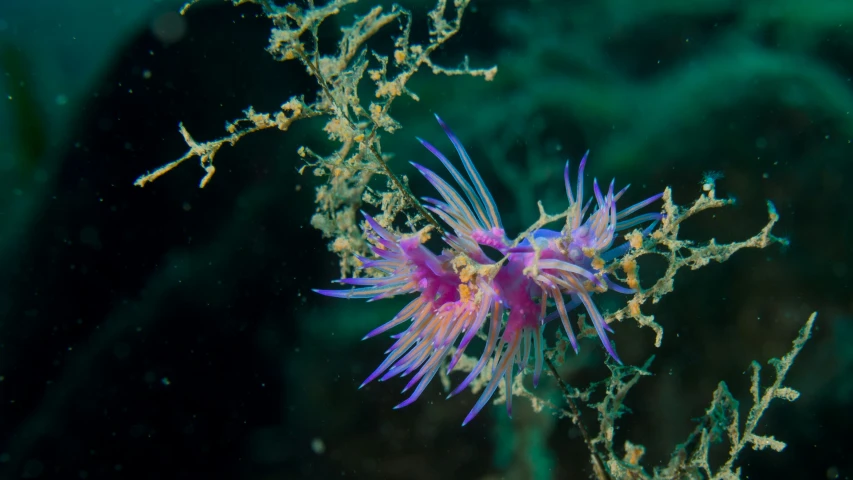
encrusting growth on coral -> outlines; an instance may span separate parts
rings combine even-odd
[[[792,402],[799,397],[799,392],[783,384],[789,369],[809,338],[817,316],[816,312],[811,314],[792,344],[792,349],[780,359],[773,358],[768,363],[775,369],[775,379],[771,385],[762,391],[760,373],[761,365],[753,360],[750,366],[752,371],[750,391],[752,395],[752,403],[746,421],[741,424],[738,411],[739,403],[731,394],[725,382],[720,382],[713,396],[712,403],[686,442],[678,446],[666,467],[655,471],[654,477],[645,476],[641,478],[696,478],[700,476],[711,479],[730,480],[740,478],[740,468],[733,466],[742,450],[751,444],[754,450],[773,449],[779,453],[786,447],[785,443],[770,435],[760,435],[755,432],[759,422],[772,400],[781,399]],[[727,460],[717,468],[710,466],[709,451],[712,444],[726,440],[730,446]]]
[[[406,215],[410,224],[426,221],[438,227],[434,220],[408,192],[407,180],[395,174],[386,163],[391,158],[382,152],[379,131],[393,133],[401,126],[389,113],[395,98],[405,95],[415,100],[420,98],[405,85],[424,65],[435,74],[476,76],[491,81],[497,73],[497,67],[481,69],[471,68],[467,59],[457,68],[442,67],[432,62],[431,55],[459,31],[469,0],[454,1],[450,20],[446,19],[448,9],[447,0],[440,0],[428,14],[429,39],[426,44],[411,43],[412,14],[396,4],[387,12],[380,6],[373,7],[350,26],[342,28],[336,55],[321,55],[318,46],[318,32],[320,25],[357,0],[333,0],[322,6],[315,6],[311,0],[307,9],[292,3],[280,7],[269,0],[232,0],[233,4],[256,3],[274,24],[267,51],[280,61],[298,60],[317,82],[319,88],[313,101],[307,101],[304,96],[295,96],[283,103],[279,112],[259,113],[249,106],[244,112],[244,116],[226,125],[228,135],[220,139],[197,143],[182,124],[178,127],[189,149],[183,156],[136,179],[136,186],[145,186],[191,158],[197,158],[205,173],[199,187],[206,186],[215,172],[214,157],[223,146],[235,144],[246,135],[271,128],[287,131],[294,122],[315,117],[328,118],[324,130],[330,140],[341,145],[329,155],[322,155],[302,146],[297,153],[306,161],[301,171],[311,169],[316,176],[326,177],[328,182],[317,190],[317,211],[310,223],[331,240],[328,246],[341,256],[341,274],[346,275],[356,264],[354,254],[366,252],[367,246],[357,226],[357,209],[366,202],[383,210],[376,220],[387,226],[400,215]],[[375,35],[397,24],[400,33],[394,37],[393,59],[369,50],[368,43]],[[375,100],[365,104],[357,95],[359,86],[366,74],[375,87]],[[367,185],[377,175],[388,178],[387,192],[372,191]],[[184,6],[183,15],[192,2]]]
[[[668,464],[649,473],[641,466],[645,448],[626,440],[620,453],[614,445],[617,421],[627,410],[625,398],[635,384],[650,374],[654,355],[641,367],[623,365],[609,336],[612,322],[630,319],[654,331],[657,348],[663,341],[663,327],[641,309],[650,300],[655,303],[672,290],[675,274],[685,266],[693,270],[728,259],[738,250],[788,243],[770,233],[780,216],[768,201],[768,221],[758,233],[743,241],[697,243],[679,238],[681,223],[702,211],[731,205],[734,200],[717,198],[714,183],[723,176],[715,172],[704,175],[700,197],[686,208],[673,203],[671,188],[625,208],[616,209],[628,187],[616,191],[613,181],[604,191],[594,179],[591,192],[585,190],[585,154],[575,176],[567,163],[563,174],[568,208],[552,215],[538,202],[539,218],[513,239],[506,235],[495,201],[459,139],[436,117],[461,160],[462,171],[431,143],[418,139],[443,165],[456,187],[428,168],[413,164],[440,196],[419,201],[409,189],[407,177],[396,175],[380,145],[380,132],[393,133],[401,126],[389,113],[395,97],[419,98],[406,84],[423,65],[436,74],[494,78],[498,68],[471,69],[467,57],[457,69],[436,65],[430,56],[458,32],[469,0],[456,0],[448,21],[447,0],[439,0],[429,16],[429,43],[410,43],[412,15],[396,4],[387,12],[377,5],[344,29],[335,55],[320,55],[318,43],[320,25],[357,0],[332,0],[323,5],[277,5],[268,0],[231,0],[233,4],[256,3],[273,23],[268,50],[278,61],[298,60],[319,86],[313,101],[294,95],[276,113],[259,113],[249,106],[243,117],[226,125],[227,136],[208,142],[196,143],[182,123],[178,128],[190,149],[180,158],[138,178],[135,185],[144,186],[188,160],[196,157],[205,172],[199,187],[207,185],[215,172],[214,156],[225,144],[232,145],[250,133],[273,127],[286,132],[295,121],[315,117],[327,118],[323,131],[339,148],[325,157],[304,146],[297,151],[307,169],[327,181],[316,190],[317,211],[310,223],[330,239],[329,248],[341,258],[341,282],[356,289],[314,290],[326,296],[375,300],[406,294],[416,295],[398,314],[366,335],[366,339],[405,325],[396,335],[384,361],[363,382],[410,376],[404,390],[412,393],[395,408],[405,407],[419,398],[437,374],[449,397],[468,389],[481,395],[462,424],[466,425],[489,403],[505,403],[510,415],[513,396],[528,397],[535,411],[548,410],[575,423],[590,454],[593,472],[597,479],[740,478],[740,469],[734,465],[745,446],[781,451],[786,445],[772,436],[756,433],[758,422],[774,397],[794,401],[800,393],[782,384],[789,368],[809,337],[817,314],[812,314],[787,355],[770,361],[777,375],[773,384],[762,391],[758,363],[752,362],[752,406],[745,422],[739,421],[738,404],[723,381],[718,385],[710,405],[685,443],[678,445]],[[566,361],[568,349],[578,352],[580,338],[597,338],[606,353],[610,377],[579,390],[560,377],[557,367]],[[568,409],[535,395],[522,380],[529,372],[536,386],[544,368],[556,379]],[[638,260],[647,254],[662,257],[667,264],[661,277],[644,289]],[[367,48],[367,42],[394,23],[400,28],[391,52],[384,56]],[[608,290],[626,295],[625,305],[614,311],[600,311],[593,296]],[[731,447],[724,463],[712,466],[707,455],[711,444],[726,440]],[[357,95],[365,74],[374,85],[375,100],[365,104]],[[597,414],[597,431],[582,422],[582,406],[593,407]],[[544,330],[549,321],[560,319],[555,342],[545,340]],[[486,345],[478,358],[465,354],[475,337]],[[367,184],[377,175],[387,180],[387,191],[377,191]],[[365,203],[382,211],[374,216],[366,212],[359,226],[357,212]],[[457,371],[468,375],[454,387],[450,375]],[[432,236],[442,249],[438,254],[425,245]],[[572,310],[582,306],[585,313],[574,316]],[[660,200],[660,209],[649,211]]]

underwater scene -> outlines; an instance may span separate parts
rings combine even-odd
[[[0,11],[0,479],[450,479],[493,480],[853,479],[853,214],[853,3],[849,0],[398,0],[3,0]]]

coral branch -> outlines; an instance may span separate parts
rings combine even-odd
[[[274,127],[286,132],[294,121],[320,116],[328,118],[324,129],[329,139],[339,144],[338,149],[324,156],[302,146],[297,152],[306,162],[300,172],[309,166],[315,175],[327,178],[327,183],[317,188],[317,211],[310,223],[330,239],[329,248],[341,257],[341,276],[346,276],[358,263],[355,256],[368,254],[368,246],[357,225],[357,212],[365,202],[383,208],[376,220],[389,229],[396,217],[403,215],[414,232],[425,222],[442,234],[443,228],[410,191],[405,177],[396,174],[388,163],[390,156],[382,153],[379,132],[393,133],[401,126],[389,113],[394,100],[404,94],[416,100],[418,96],[407,88],[408,81],[425,65],[436,74],[473,76],[493,80],[497,67],[482,69],[470,68],[467,58],[458,69],[437,67],[429,57],[459,31],[469,0],[455,0],[450,20],[444,19],[448,9],[447,0],[439,0],[428,15],[429,41],[421,46],[410,41],[412,14],[396,4],[387,12],[380,6],[372,7],[366,14],[356,17],[351,25],[342,28],[335,55],[320,54],[318,31],[320,25],[358,0],[332,0],[318,7],[311,1],[306,9],[294,4],[279,6],[268,0],[231,0],[236,5],[247,3],[257,4],[274,25],[267,50],[278,61],[298,60],[320,87],[313,102],[307,104],[302,97],[293,97],[276,113],[257,113],[250,107],[242,118],[226,125],[229,135],[209,142],[196,143],[182,124],[180,130],[189,149],[182,157],[141,176],[134,182],[138,186],[145,186],[192,158],[197,158],[205,172],[199,187],[207,186],[215,171],[214,156],[226,144],[233,145],[247,134]],[[394,37],[393,66],[389,66],[389,56],[372,51],[375,68],[370,68],[369,41],[395,21],[401,24],[401,33]],[[358,97],[359,84],[366,73],[375,86],[376,101],[365,102]],[[388,178],[387,191],[377,191],[367,185],[377,175]],[[195,2],[189,2],[183,7],[182,14]]]

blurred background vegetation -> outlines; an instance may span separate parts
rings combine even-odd
[[[402,382],[356,387],[381,360],[388,339],[358,340],[400,308],[392,301],[368,304],[321,298],[309,291],[336,278],[337,260],[309,224],[318,178],[299,174],[298,146],[326,149],[321,121],[306,121],[286,133],[263,131],[217,154],[218,173],[204,190],[195,188],[202,172],[188,164],[143,190],[131,185],[137,175],[184,154],[177,123],[183,121],[198,141],[221,137],[223,125],[249,106],[272,112],[292,95],[315,92],[316,85],[296,63],[277,63],[265,51],[270,25],[255,6],[203,1],[181,18],[173,1],[46,1],[0,5],[0,259],[0,476],[7,478],[196,478],[205,473],[241,478],[584,478],[590,475],[589,457],[576,428],[518,402],[510,421],[499,406],[463,429],[459,425],[476,398],[468,393],[446,402],[438,381],[412,406],[394,412]],[[740,252],[729,262],[679,276],[673,293],[648,310],[665,329],[663,347],[654,349],[651,333],[628,323],[613,326],[622,359],[637,366],[654,353],[653,373],[631,391],[618,436],[647,447],[645,466],[662,465],[708,405],[717,382],[724,379],[738,398],[748,400],[748,362],[782,355],[811,310],[819,310],[817,330],[789,375],[787,384],[803,392],[798,402],[772,405],[759,430],[789,443],[783,454],[747,451],[741,463],[751,478],[848,478],[853,470],[847,447],[853,391],[853,303],[850,299],[853,153],[853,7],[845,0],[672,1],[584,0],[497,0],[472,3],[458,35],[434,60],[453,66],[469,55],[473,66],[499,65],[494,82],[420,74],[408,84],[421,100],[399,99],[392,112],[405,128],[383,138],[383,151],[395,153],[391,167],[410,178],[415,195],[433,194],[408,165],[408,159],[435,166],[414,135],[449,149],[431,114],[440,113],[464,142],[496,198],[511,235],[536,219],[538,198],[553,211],[563,206],[562,165],[591,148],[589,175],[631,184],[629,203],[671,186],[680,204],[697,197],[703,171],[721,171],[716,193],[738,198],[738,207],[698,217],[684,227],[683,238],[729,241],[750,236],[766,222],[765,200],[774,201],[782,218],[775,232],[792,240],[790,248]],[[569,383],[580,386],[607,376],[600,349],[590,342],[560,372]],[[331,49],[341,26],[376,3],[362,1],[321,31]],[[403,2],[415,14],[414,40],[425,38],[430,0]],[[553,395],[553,381],[543,381],[542,396]]]

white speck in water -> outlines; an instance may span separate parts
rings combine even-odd
[[[314,438],[311,442],[311,449],[315,454],[320,455],[324,453],[326,448],[324,443],[322,439],[318,438]]]

